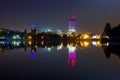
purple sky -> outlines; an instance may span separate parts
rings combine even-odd
[[[37,27],[41,29],[48,28],[56,30],[57,29],[62,29],[63,31],[67,31],[67,27],[68,19],[69,16],[74,15],[77,17],[77,32],[88,32],[99,33],[103,31],[104,27],[107,22],[110,22],[112,26],[115,26],[119,24],[120,22],[120,0],[0,0],[0,26],[5,26],[3,27],[16,30],[20,30],[22,31],[26,28],[30,30],[31,26],[31,24],[35,24]]]

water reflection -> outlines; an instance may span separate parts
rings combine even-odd
[[[28,42],[22,41],[10,41],[12,42],[4,41],[0,41],[0,52],[4,52],[14,49],[18,48],[16,49],[24,48],[25,51],[27,51],[27,48],[31,48],[30,56],[31,54],[31,56],[35,56],[36,54],[36,52],[39,48],[46,49],[50,52],[53,49],[51,48],[55,48],[58,51],[62,50],[63,47],[66,47],[68,50],[68,64],[72,66],[73,68],[76,65],[77,61],[76,59],[77,55],[76,56],[77,52],[76,51],[77,47],[84,48],[89,48],[94,47],[103,48],[105,54],[107,58],[110,58],[111,53],[115,54],[120,57],[120,43],[116,42],[118,43],[114,42],[107,42],[103,43],[99,40],[93,40],[95,41],[89,40],[80,40],[82,41],[71,42],[57,41],[59,42],[44,41],[26,41]]]
[[[105,42],[107,43],[103,43],[102,46],[103,49],[106,56],[106,58],[110,58],[111,54],[115,54],[116,55],[120,58],[120,42]]]
[[[68,47],[68,62],[73,68],[75,66],[76,62],[76,47],[69,44],[68,43],[67,49]]]

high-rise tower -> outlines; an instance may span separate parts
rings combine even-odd
[[[68,33],[72,33],[76,32],[76,17],[74,16],[70,16],[68,19]]]

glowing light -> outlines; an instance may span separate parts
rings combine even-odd
[[[90,39],[90,34],[85,34],[87,33],[83,34],[80,36],[80,39]]]
[[[14,41],[13,44],[16,45],[16,41]]]
[[[28,39],[32,39],[32,37],[30,36],[28,36]]]
[[[92,44],[95,45],[96,45],[96,41],[93,41]]]
[[[48,28],[47,32],[51,32],[53,30],[49,29]]]
[[[33,43],[30,41],[28,41],[28,44],[31,45]]]
[[[20,41],[16,42],[18,41],[14,41],[11,43],[15,46],[19,46],[21,42]]]
[[[42,41],[41,44],[44,45],[44,41]]]
[[[90,41],[80,41],[80,45],[83,47],[87,47],[90,46]]]
[[[31,53],[31,56],[35,56],[35,52],[33,50]]]
[[[20,39],[20,36],[19,35],[15,35],[11,38],[14,39]]]
[[[70,16],[68,20],[68,33],[71,33],[76,32],[76,28],[75,30],[76,26],[76,17],[74,16]]]
[[[16,45],[19,46],[21,42],[19,41],[20,42],[16,42]]]
[[[68,29],[68,32],[71,33],[76,32],[76,30],[74,29]]]
[[[96,39],[96,36],[93,36],[92,39]]]
[[[94,39],[100,39],[101,37],[101,35],[95,35],[91,38]]]
[[[57,49],[58,51],[62,49],[63,45],[63,44],[62,42],[60,46],[57,46]]]
[[[96,39],[100,39],[101,35],[96,35]]]
[[[101,47],[101,42],[99,41],[92,41],[92,45],[97,47]]]
[[[76,49],[76,47],[70,46],[68,46],[69,52],[69,53],[73,53]]]
[[[73,68],[75,66],[76,62],[76,47],[70,46],[68,46],[68,62]]]
[[[63,34],[59,35],[63,38]]]
[[[102,36],[102,38],[105,38],[109,39],[109,36]]]
[[[51,52],[51,48],[47,48],[49,52]]]
[[[109,43],[107,42],[106,46],[109,46]]]
[[[89,35],[87,34],[86,33],[83,37],[83,39],[89,39]]]
[[[16,36],[13,36],[13,39],[16,39]]]

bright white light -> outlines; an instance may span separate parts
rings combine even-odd
[[[76,47],[70,46],[68,46],[69,53],[73,53],[76,49]]]
[[[93,36],[92,39],[96,39],[96,36]]]
[[[51,29],[48,29],[47,32],[51,32]]]
[[[92,45],[95,46],[96,44],[95,40],[94,42],[93,40]]]
[[[47,48],[49,52],[51,52],[51,48]]]

